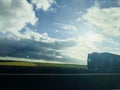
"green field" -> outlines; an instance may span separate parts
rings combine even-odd
[[[0,66],[24,66],[28,67],[26,66],[37,67],[51,67],[64,68],[78,68],[87,69],[87,66],[86,65],[82,65],[68,64],[61,64],[57,63],[59,64],[55,63],[45,63],[41,62],[43,63],[37,62],[31,62],[17,61],[11,61],[13,62],[9,61],[3,61],[3,59],[0,63]]]
[[[5,61],[6,62],[1,61],[3,62],[0,62],[0,66],[38,66],[36,64],[29,62],[21,62],[19,61],[17,62],[13,61],[15,62],[11,62]]]

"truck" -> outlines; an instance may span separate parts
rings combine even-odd
[[[90,71],[105,72],[120,72],[120,55],[118,55],[110,53],[104,52],[106,53],[99,53],[95,52],[93,53],[89,53],[88,55],[87,62],[88,68]]]

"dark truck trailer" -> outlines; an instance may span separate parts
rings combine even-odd
[[[120,55],[117,55],[109,53],[95,53],[97,52],[89,54],[88,53],[87,66],[88,64],[88,69],[91,71],[106,72],[120,72]]]

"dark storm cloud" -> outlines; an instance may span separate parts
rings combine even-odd
[[[34,40],[26,39],[22,39],[18,40],[14,39],[1,38],[0,41],[0,56],[18,57],[27,58],[25,57],[29,56],[29,58],[39,59],[52,60],[57,60],[64,61],[66,57],[67,56],[65,56],[59,51],[67,47],[69,47],[75,45],[75,43],[71,40],[64,41],[66,40],[60,41],[49,42],[45,42],[39,41],[39,42]]]

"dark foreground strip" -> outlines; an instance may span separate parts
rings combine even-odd
[[[10,73],[12,74],[8,73],[9,74],[5,73],[1,73],[0,75],[6,75],[10,76],[17,75],[22,75],[35,76],[120,76],[120,73],[87,73],[73,74],[48,74],[50,73],[46,74],[48,73],[42,74],[38,74],[40,73],[36,74],[32,73],[33,74],[28,73],[30,74],[24,73],[19,73],[21,74],[17,73],[19,74],[14,74]]]

